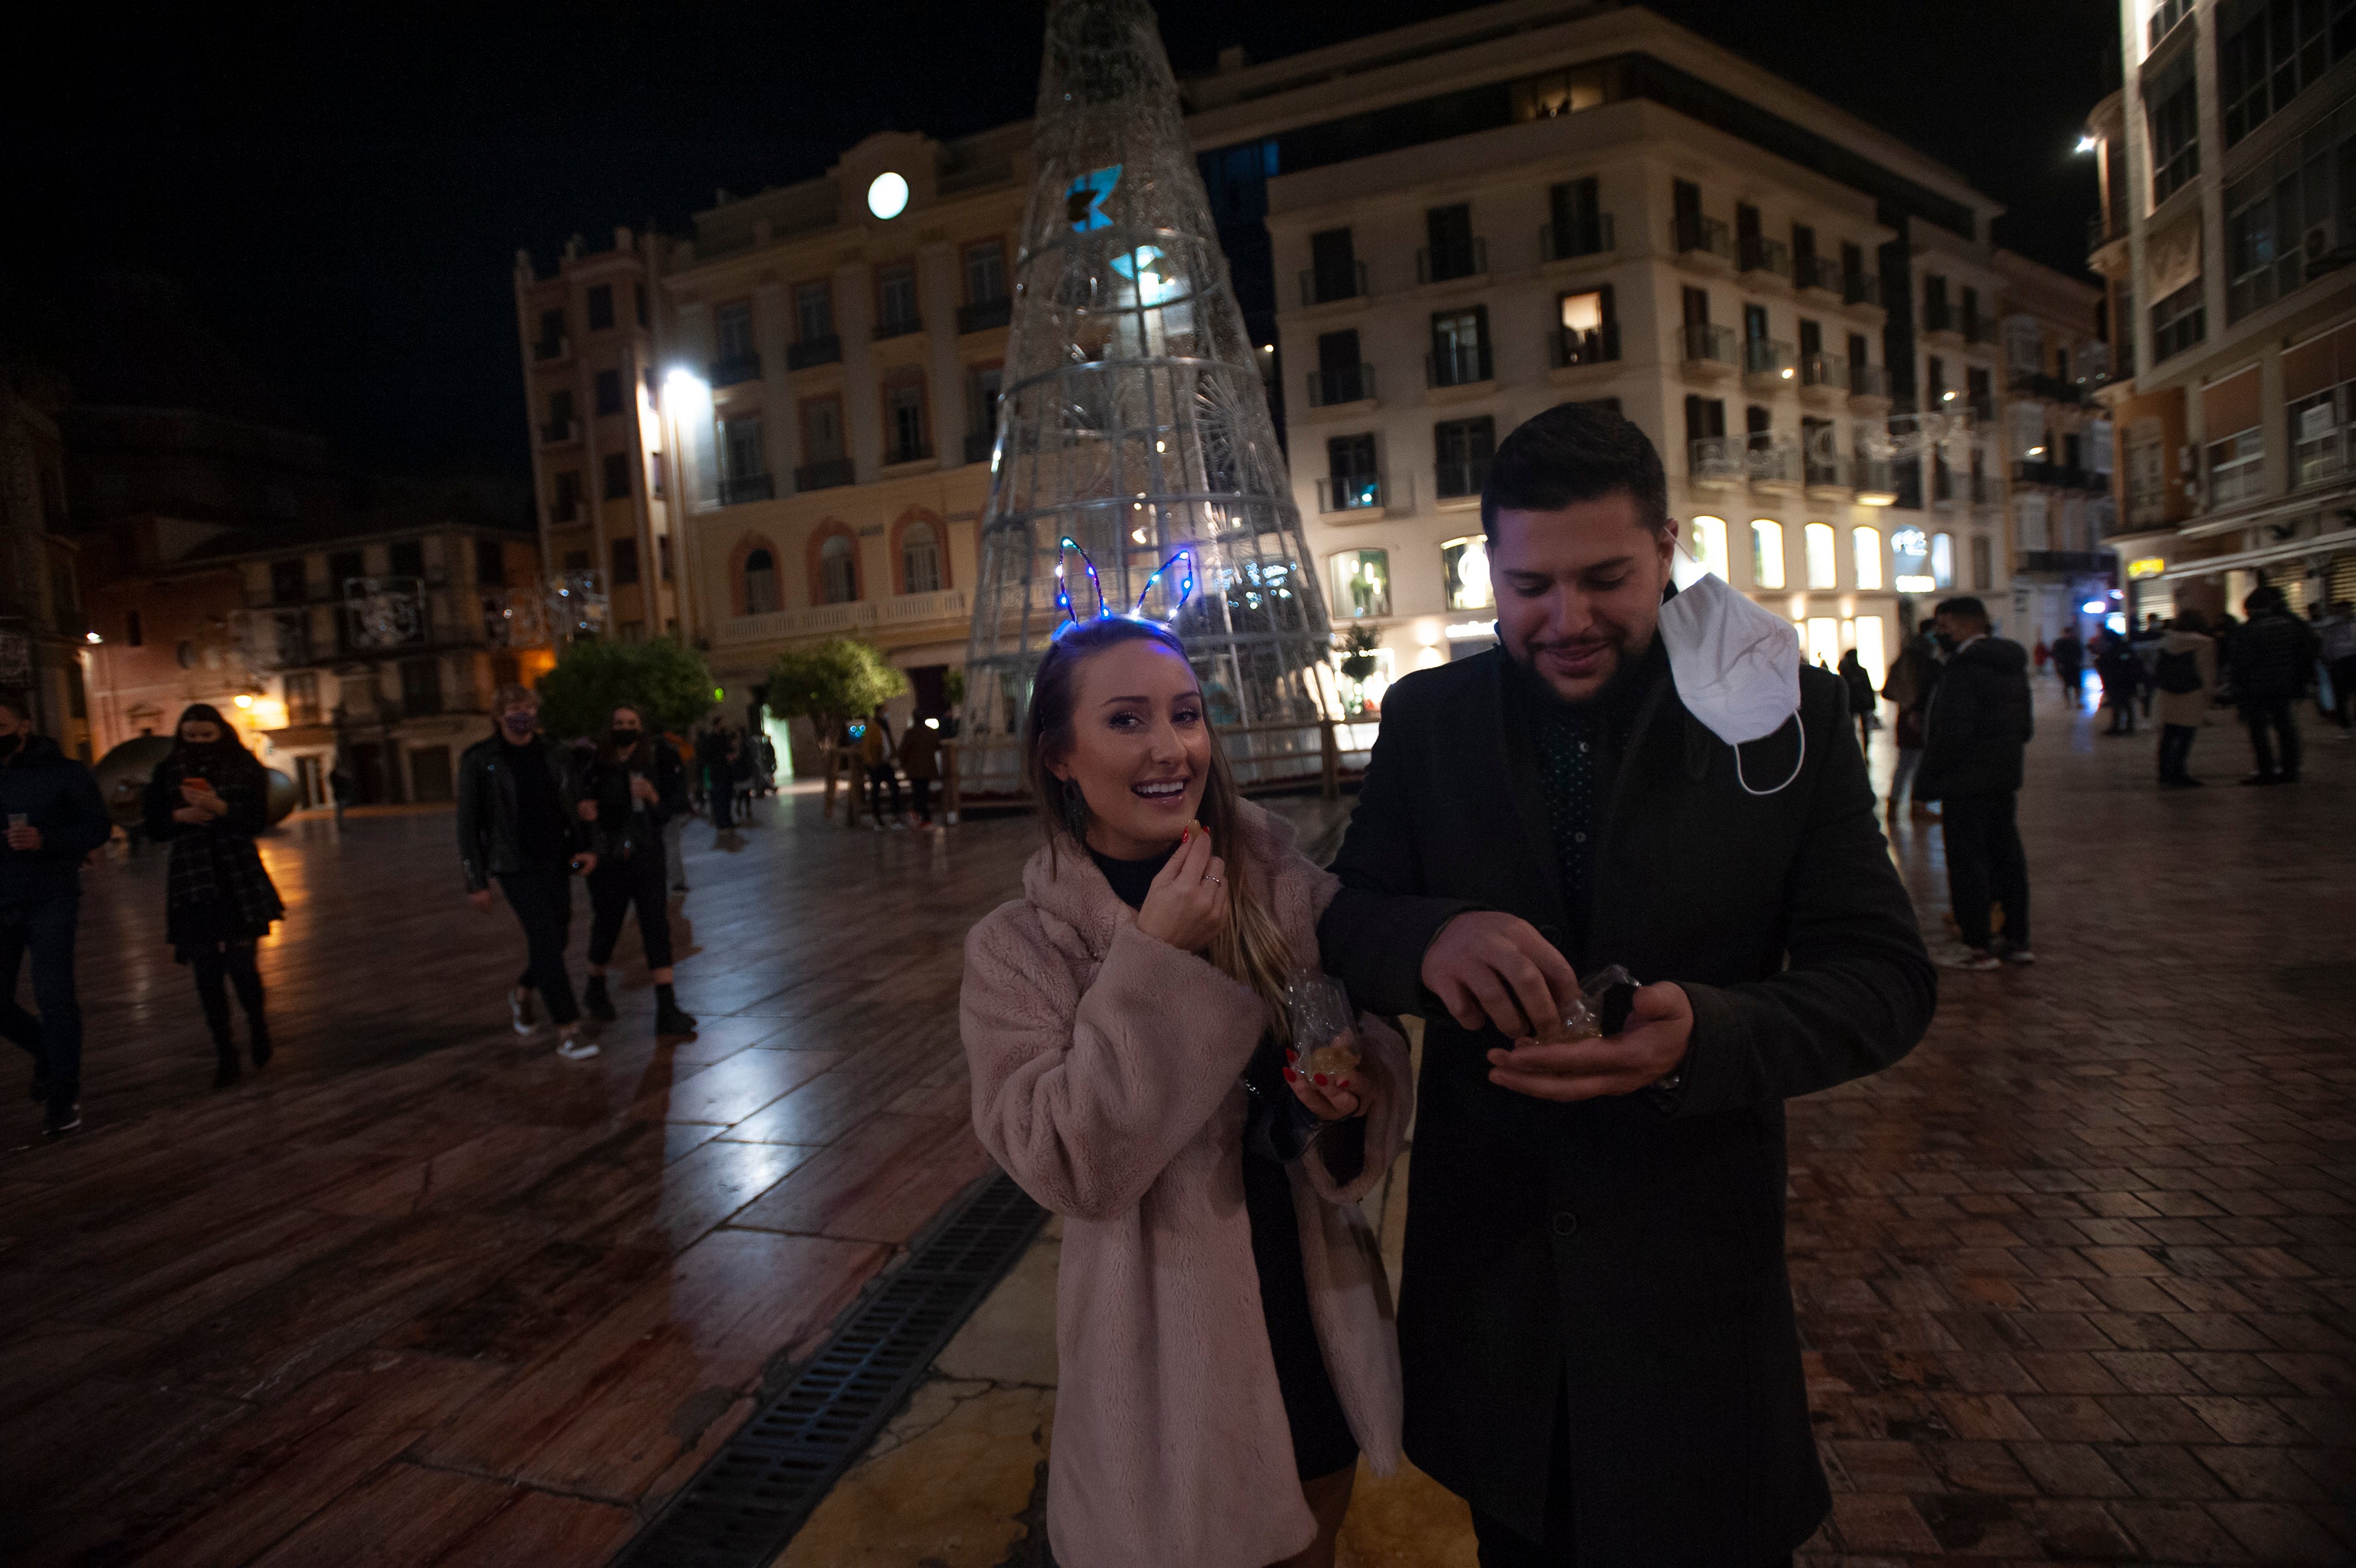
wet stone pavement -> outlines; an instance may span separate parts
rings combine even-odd
[[[726,850],[693,823],[680,997],[705,1023],[695,1040],[658,1045],[632,938],[603,1056],[573,1065],[509,1031],[498,993],[521,961],[512,920],[458,902],[446,815],[296,822],[264,851],[294,911],[264,951],[281,1058],[220,1093],[192,995],[160,941],[160,857],[89,874],[82,967],[92,1035],[84,1136],[41,1147],[32,1106],[0,1099],[0,1559],[37,1563],[605,1563],[823,1337],[831,1320],[986,1164],[969,1133],[954,1008],[962,930],[1012,889],[1033,831],[1021,822],[970,822],[948,840],[841,831],[806,796],[777,801]],[[1790,1251],[1816,1424],[1837,1503],[1810,1564],[2333,1563],[2356,1547],[2356,750],[2309,723],[2309,779],[2293,789],[2236,789],[2248,748],[2229,726],[2206,732],[2192,764],[2222,788],[2163,795],[2151,789],[2151,738],[2104,739],[2047,686],[2022,808],[2036,897],[2036,967],[1946,975],[1932,1035],[1892,1072],[1791,1106]],[[1051,1230],[786,1562],[1038,1563],[1039,1465],[1054,1417]],[[1347,1564],[1471,1564],[1461,1505],[1411,1474],[1365,1488],[1344,1543]],[[1901,822],[1893,844],[1938,950],[1951,954],[1936,827]],[[1370,1204],[1393,1255],[1412,1155]]]

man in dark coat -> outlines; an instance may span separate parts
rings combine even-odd
[[[1936,981],[1881,832],[1841,682],[1781,643],[1780,726],[1738,747],[1721,738],[1725,711],[1697,686],[1731,671],[1676,663],[1661,636],[1675,536],[1660,459],[1640,430],[1618,416],[1573,403],[1537,415],[1498,448],[1483,500],[1502,648],[1400,680],[1387,695],[1381,736],[1335,869],[1343,885],[1320,925],[1322,958],[1365,1008],[1426,1018],[1399,1319],[1408,1455],[1472,1505],[1483,1566],[1769,1568],[1815,1531],[1830,1507],[1812,1434],[1783,1251],[1784,1101],[1887,1067],[1928,1026]],[[1644,981],[1610,1036],[1543,1043],[1587,976],[1616,962]],[[1742,602],[1779,639],[1791,629]]]
[[[2082,705],[2081,700],[2085,650],[2073,628],[2065,628],[2051,644],[2051,654],[2053,667],[2071,707],[2074,710]]]
[[[2028,866],[2017,823],[2016,799],[2023,779],[2023,751],[2033,732],[2027,652],[2019,644],[1993,636],[1982,600],[1960,596],[1940,604],[1936,616],[1941,641],[1952,650],[1926,714],[1923,756],[1913,784],[1916,797],[1943,801],[1942,823],[1953,910],[1967,950],[1960,968],[1987,971],[2005,961],[2031,963]],[[1991,902],[2004,908],[2007,950],[2001,961],[1993,950]],[[2119,657],[2136,664],[2119,641]]]
[[[0,812],[5,813],[5,850],[0,850],[0,1032],[33,1057],[32,1097],[45,1105],[45,1133],[57,1137],[78,1129],[82,1025],[74,972],[81,865],[90,853],[110,840],[113,828],[90,769],[34,730],[28,714],[15,697],[0,697]],[[37,1018],[15,1002],[19,967],[29,952]]]
[[[2312,684],[2320,640],[2308,624],[2291,614],[2282,590],[2267,585],[2253,592],[2244,601],[2245,624],[2232,636],[2231,655],[2235,701],[2251,737],[2256,771],[2242,781],[2254,786],[2297,781],[2304,756],[2295,705]],[[2273,741],[2279,738],[2279,763]]]

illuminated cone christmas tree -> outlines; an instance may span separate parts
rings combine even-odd
[[[1307,568],[1285,464],[1182,121],[1176,90],[1147,0],[1056,0],[1049,13],[1033,145],[1034,179],[1024,220],[969,658],[962,772],[968,793],[1004,793],[1017,788],[1016,737],[1037,663],[1066,612],[1057,605],[1056,564],[1066,538],[1085,551],[1109,611],[1167,618],[1183,639],[1246,781],[1314,769],[1320,720],[1333,714],[1329,627],[1314,573]],[[1098,614],[1097,594],[1074,558],[1073,614]],[[1183,550],[1193,571],[1151,575]]]

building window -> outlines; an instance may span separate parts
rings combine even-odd
[[[1387,553],[1385,550],[1360,550],[1341,553],[1333,557],[1335,609],[1345,618],[1386,618],[1392,613]]]
[[[1954,587],[1954,542],[1952,534],[1941,532],[1933,536],[1930,542],[1931,575],[1937,588],[1944,590]]]
[[[1355,260],[1351,229],[1344,227],[1313,233],[1311,238],[1312,265],[1303,282],[1304,303],[1314,304],[1358,296],[1365,292],[1362,283],[1363,266]]]
[[[1605,285],[1598,289],[1558,295],[1557,309],[1559,338],[1555,358],[1558,366],[1566,367],[1606,362],[1619,359],[1618,331],[1613,317],[1612,287]]]
[[[612,285],[601,284],[591,287],[587,292],[586,300],[588,328],[593,331],[610,329],[615,324]]]
[[[1691,519],[1688,544],[1697,568],[1723,579],[1728,580],[1727,526],[1723,519],[1704,515]]]
[[[743,570],[745,610],[746,615],[768,614],[778,610],[782,604],[780,585],[774,556],[768,549],[754,549],[746,557]]]
[[[1485,538],[1478,535],[1444,542],[1441,550],[1447,607],[1451,610],[1472,610],[1493,607],[1494,602]]]
[[[272,562],[269,568],[272,602],[278,605],[297,605],[303,603],[306,595],[305,566],[303,558],[297,557]]]
[[[1762,589],[1782,589],[1785,585],[1785,570],[1783,529],[1779,522],[1767,520],[1755,520],[1751,525],[1753,547],[1753,568],[1754,586]]]
[[[1991,540],[1984,535],[1974,535],[1971,540],[1972,573],[1972,586],[1976,591],[1987,591],[1993,585]]]
[[[849,603],[858,599],[855,542],[847,535],[839,532],[829,535],[821,544],[819,554],[821,602],[827,604]]]
[[[1321,511],[1340,511],[1383,507],[1376,440],[1373,433],[1360,433],[1330,437],[1327,444],[1329,489],[1321,501]]]
[[[940,543],[930,522],[916,521],[909,523],[902,534],[901,559],[904,592],[910,594],[936,593],[944,585]]]
[[[2165,521],[2167,510],[2164,440],[2158,420],[2137,421],[2129,430],[2126,445],[2126,487],[2129,524],[2147,525]]]
[[[883,459],[887,464],[915,462],[931,456],[926,432],[924,384],[920,379],[887,384],[884,390],[884,437],[887,447]]]
[[[595,412],[599,416],[615,415],[622,413],[621,378],[618,371],[608,369],[595,372],[594,382],[594,393]]]
[[[1510,85],[1509,101],[1512,119],[1517,123],[1537,119],[1557,117],[1617,100],[1622,96],[1619,64],[1615,61],[1537,74],[1515,81]]]
[[[603,459],[603,495],[605,499],[628,499],[631,494],[628,458],[626,454],[606,454]]]
[[[1464,310],[1433,314],[1430,384],[1436,387],[1466,385],[1492,379],[1490,350],[1486,331],[1486,306],[1476,306]]]
[[[2356,98],[2344,102],[2268,159],[2227,184],[2222,197],[2228,320],[2235,321],[2307,285],[2308,261],[2348,245],[2356,214],[2356,199],[2349,194],[2356,170]],[[2356,6],[2350,7],[2351,24],[2356,26]]]
[[[2316,81],[2327,68],[2328,59],[2344,57],[2356,35],[2343,20],[2338,28],[2328,29],[2324,0],[2224,0],[2216,12],[2219,97],[2226,147],[2234,145]],[[2349,8],[2342,0],[2328,8],[2345,15]],[[2328,30],[2340,36],[2328,40]]]
[[[616,585],[635,585],[639,580],[639,564],[637,541],[628,539],[618,539],[611,542],[610,551],[613,583]]]
[[[1471,276],[1486,270],[1481,246],[1472,234],[1469,203],[1459,203],[1427,210],[1427,250],[1419,274],[1419,282],[1437,282]]]
[[[659,450],[648,454],[648,478],[650,496],[657,499],[664,498],[667,494],[666,478],[666,455]]]
[[[439,660],[434,658],[402,660],[400,666],[402,709],[407,716],[438,715],[443,710],[442,673]]]
[[[2210,482],[2210,503],[2212,508],[2231,505],[2264,493],[2265,432],[2263,426],[2254,426],[2209,444],[2204,450]]]
[[[1870,527],[1857,527],[1852,532],[1854,565],[1857,588],[1860,590],[1879,590],[1884,586],[1881,536],[1877,529]]]
[[[995,303],[1007,297],[1003,243],[999,239],[968,245],[964,252],[964,274],[968,305],[982,305]]]
[[[721,468],[723,480],[745,479],[766,474],[766,456],[761,418],[757,415],[742,415],[719,422]]]
[[[2197,278],[2153,306],[2150,312],[2155,365],[2201,342],[2205,337],[2205,312],[2201,280]]]
[[[877,270],[878,324],[876,329],[878,336],[894,336],[916,330],[920,327],[915,263],[905,262],[883,266]]]
[[[541,316],[539,341],[535,347],[535,357],[542,360],[558,358],[564,352],[567,324],[565,312],[561,307],[543,310]]]
[[[1599,180],[1593,176],[1553,185],[1549,192],[1550,226],[1541,248],[1542,260],[1562,259],[1598,253],[1612,248],[1613,242],[1609,217],[1600,210]]]
[[[714,312],[715,360],[724,363],[750,361],[755,354],[750,304],[744,301],[719,306]]]
[[[1443,499],[1477,495],[1483,490],[1494,445],[1494,422],[1491,416],[1474,419],[1443,422],[1435,424],[1436,495]]]
[[[2147,109],[2154,185],[2153,202],[2156,207],[2199,174],[2199,145],[2194,50],[2185,49],[2158,76],[2145,95]]]
[[[633,291],[636,322],[641,329],[649,326],[649,307],[648,292],[644,283],[634,283]]]
[[[825,281],[798,285],[795,291],[798,336],[796,341],[806,344],[816,342],[834,336],[830,285]]]
[[[803,405],[804,456],[812,465],[839,461],[843,456],[841,401],[832,397],[810,400]]]
[[[144,645],[144,627],[140,612],[134,609],[126,611],[124,621],[124,642],[127,647],[139,647]]]
[[[671,541],[668,533],[657,536],[659,575],[661,581],[669,582],[674,581],[674,571]]]
[[[284,677],[284,698],[289,725],[316,725],[321,722],[318,677],[316,671],[296,671]]]
[[[1812,589],[1830,589],[1837,586],[1837,547],[1835,531],[1830,525],[1819,522],[1805,524],[1804,531],[1804,556],[1805,564],[1807,586]]]

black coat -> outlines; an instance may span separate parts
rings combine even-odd
[[[1970,643],[1947,661],[1926,712],[1923,754],[1912,784],[1913,798],[1923,800],[2011,793],[2022,787],[2024,747],[2034,733],[2027,652],[2017,643],[1989,636]],[[2122,651],[2122,656],[2140,670],[2139,662]]]
[[[640,740],[637,770],[646,775],[656,789],[658,800],[643,809],[630,791],[631,766],[606,762],[594,750],[583,759],[575,785],[577,798],[595,800],[599,813],[592,831],[592,841],[602,864],[651,853],[659,856],[665,850],[662,829],[670,819],[687,812],[685,769],[675,749],[652,738]]]
[[[184,750],[176,750],[155,768],[143,801],[145,834],[151,841],[169,843],[166,935],[184,961],[196,950],[259,940],[285,911],[253,841],[269,827],[267,770],[248,751],[226,746],[199,767]],[[179,823],[172,814],[187,804],[181,787],[192,777],[203,777],[229,807],[225,815],[203,824]]]
[[[2320,639],[2306,622],[2284,611],[2260,612],[2231,636],[2231,658],[2235,698],[2245,703],[2296,700],[2313,683]]]
[[[1402,679],[1387,695],[1380,737],[1334,870],[1344,884],[1319,928],[1323,960],[1365,1009],[1426,1017],[1399,1322],[1406,1381],[1406,1450],[1418,1465],[1483,1511],[1536,1536],[1541,1531],[1558,1388],[1568,1397],[1575,1532],[1582,1568],[1743,1568],[1780,1558],[1813,1533],[1830,1506],[1810,1426],[1783,1249],[1784,1101],[1881,1069],[1906,1054],[1929,1024],[1936,986],[1908,899],[1890,860],[1840,682],[1825,671],[1801,671],[1806,760],[1789,787],[1762,798],[1737,784],[1734,753],[1689,716],[1663,670],[1643,695],[1624,748],[1606,748],[1606,789],[1584,945],[1568,957],[1583,974],[1620,962],[1644,981],[1677,981],[1691,996],[1696,1019],[1684,1089],[1665,1108],[1646,1093],[1558,1106],[1492,1086],[1484,1055],[1501,1037],[1457,1026],[1419,982],[1423,951],[1449,918],[1479,907],[1567,930],[1558,862],[1527,735],[1506,722],[1506,657],[1497,650]],[[1743,748],[1743,777],[1767,789],[1800,760],[1794,728]]]
[[[457,778],[455,820],[466,886],[469,894],[487,887],[491,877],[519,872],[523,865],[519,831],[519,801],[516,788],[501,757],[502,740],[497,732],[462,753]],[[595,848],[588,826],[579,822],[573,808],[576,782],[565,755],[544,744],[540,747],[558,794],[565,843],[573,853]]]
[[[66,757],[51,738],[29,734],[17,750],[0,764],[0,828],[8,815],[23,814],[42,835],[41,848],[16,852],[0,838],[0,905],[23,905],[78,895],[80,868],[90,852],[109,842],[113,829],[89,767]]]

